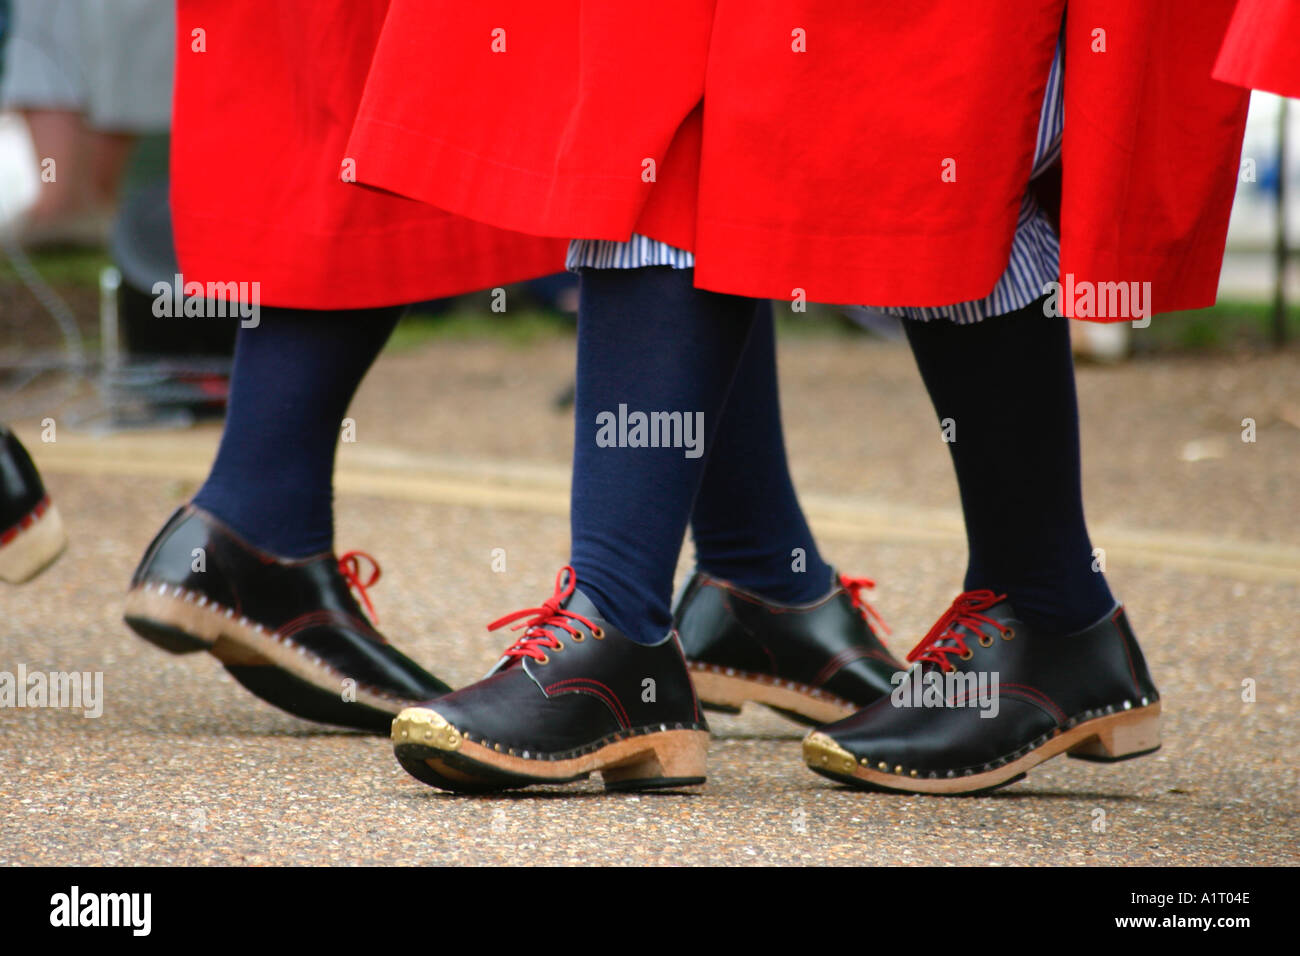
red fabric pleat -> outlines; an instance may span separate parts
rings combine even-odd
[[[393,0],[348,148],[364,182],[495,225],[546,236],[623,239],[636,230],[695,251],[699,286],[746,295],[894,305],[942,305],[986,296],[1005,268],[1032,161],[1039,112],[1065,0],[912,0],[830,4],[813,0],[673,0],[655,5],[529,0]],[[1070,0],[1067,43],[1062,272],[1090,282],[1151,282],[1155,311],[1208,305],[1213,301],[1236,178],[1247,96],[1209,76],[1233,0]]]
[[[1300,97],[1300,4],[1294,0],[1239,0],[1215,67],[1214,75],[1216,79],[1295,98]]]
[[[178,47],[172,142],[172,214],[177,252],[186,282],[260,283],[260,304],[313,309],[363,308],[419,301],[546,274],[563,268],[565,243],[499,230],[399,196],[341,181],[346,145],[389,0],[179,0]]]

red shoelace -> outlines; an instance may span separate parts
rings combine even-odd
[[[874,589],[875,585],[874,580],[866,577],[851,577],[840,573],[839,580],[841,584],[849,594],[854,607],[858,609],[869,622],[872,618],[877,622],[885,634],[891,634],[891,630],[877,610],[863,597],[862,591]]]
[[[492,631],[526,617],[532,618],[516,625],[512,630],[524,629],[524,634],[505,652],[504,657],[517,658],[530,657],[538,661],[546,660],[544,649],[556,649],[561,646],[558,637],[544,628],[554,628],[565,631],[581,640],[582,635],[569,621],[575,621],[590,629],[596,638],[603,636],[601,629],[585,617],[567,610],[559,606],[575,591],[576,575],[572,567],[566,566],[558,572],[553,595],[540,606],[516,611],[489,624],[487,630]]]
[[[364,604],[372,622],[378,623],[377,614],[368,596],[367,589],[375,584],[381,577],[381,569],[377,561],[366,552],[356,550],[345,553],[338,560],[339,571]],[[363,581],[361,577],[361,558],[370,564],[371,570],[369,577]]]
[[[907,656],[907,662],[922,661],[936,663],[945,674],[955,668],[948,658],[950,654],[965,657],[970,651],[965,638],[979,635],[981,625],[990,625],[1005,635],[1008,629],[995,620],[981,613],[1006,598],[1006,594],[998,594],[991,590],[984,589],[964,592],[956,597],[952,604],[921,641]],[[970,633],[958,632],[957,627],[967,628]]]

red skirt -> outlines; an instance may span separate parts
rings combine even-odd
[[[1239,0],[1215,68],[1214,77],[1223,81],[1260,89],[1291,97],[1300,97],[1300,3],[1295,0]]]
[[[172,208],[176,247],[185,282],[259,282],[263,305],[319,309],[362,308],[422,301],[562,270],[566,243],[497,229],[394,195],[347,185],[342,180],[347,140],[389,0],[182,0],[178,3],[178,47],[172,141]]]
[[[362,181],[488,223],[541,235],[625,239],[634,231],[695,251],[697,286],[724,292],[788,299],[802,290],[811,300],[917,306],[950,304],[985,297],[1004,271],[1033,158],[1039,112],[1066,0],[916,0],[831,4],[809,0],[664,0],[651,11],[637,4],[518,0],[393,0],[349,145]],[[1063,151],[1062,270],[1077,282],[1151,281],[1155,310],[1200,307],[1214,301],[1236,176],[1248,96],[1209,77],[1233,0],[1071,0],[1065,35],[1066,118]]]

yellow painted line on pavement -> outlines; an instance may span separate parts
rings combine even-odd
[[[557,465],[453,458],[386,447],[342,444],[335,481],[339,492],[415,502],[568,515],[568,469]],[[20,435],[41,469],[53,474],[96,475],[202,481],[214,456],[218,432],[212,426],[183,431],[125,432],[103,438],[65,433],[52,443],[42,443],[36,431]],[[1108,563],[1154,567],[1268,583],[1300,583],[1300,548],[1282,544],[1104,525],[1093,528],[1094,543],[1108,551]],[[810,521],[821,538],[857,543],[929,544],[948,547],[964,547],[964,531],[958,511],[926,509],[850,497],[809,494],[802,499]]]

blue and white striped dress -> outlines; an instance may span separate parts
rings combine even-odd
[[[1026,191],[1022,204],[1006,270],[990,294],[983,299],[936,307],[886,307],[879,311],[917,320],[945,319],[964,324],[1022,309],[1043,295],[1046,284],[1057,279],[1059,268],[1059,240],[1046,214],[1030,190]],[[636,233],[627,241],[581,239],[570,242],[566,264],[572,271],[583,267],[615,269],[663,266],[681,269],[694,268],[694,254]],[[1063,127],[1063,60],[1059,43],[1050,72],[1040,116],[1031,181],[1053,165],[1060,153]]]

